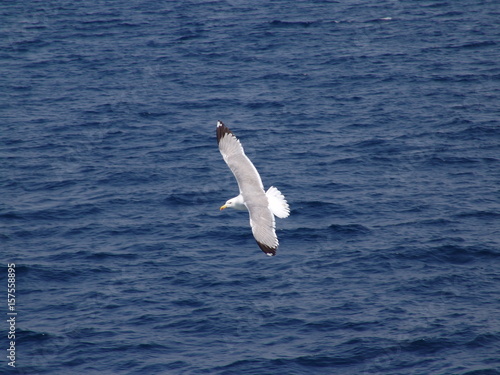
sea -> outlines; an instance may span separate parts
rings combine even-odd
[[[55,1],[25,0],[0,2],[0,327],[0,374],[47,375],[167,374],[262,375],[500,375],[500,7],[497,0],[319,0]],[[262,177],[265,188],[275,186],[284,194],[292,211],[288,218],[275,220],[280,245],[274,258],[262,253],[252,235],[247,213],[218,208],[239,192],[236,181],[217,148],[216,123],[221,120],[237,136]]]

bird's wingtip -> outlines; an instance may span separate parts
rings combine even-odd
[[[226,134],[233,134],[229,128],[224,125],[220,120],[219,122],[218,120],[216,129],[217,139],[218,145],[220,141]]]
[[[260,248],[266,255],[271,256],[275,256],[276,254],[277,246],[275,247],[271,247],[257,241],[257,243]]]

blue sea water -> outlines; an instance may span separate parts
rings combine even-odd
[[[385,374],[447,374],[480,375],[500,374],[500,48],[500,9],[497,1],[379,0],[249,2],[245,1],[28,1],[0,3],[0,222],[2,310],[7,321],[7,264],[16,263],[16,368],[8,366],[8,322],[2,324],[0,374]],[[276,222],[280,245],[276,257],[266,257],[252,237],[246,212],[219,212],[219,206],[238,193],[237,184],[216,147],[215,121],[221,120],[237,135],[262,176],[265,187],[278,186],[291,205],[291,217]]]

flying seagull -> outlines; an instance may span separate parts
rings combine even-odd
[[[250,224],[253,235],[262,251],[270,256],[274,256],[279,243],[275,230],[275,221],[274,216],[281,218],[285,218],[289,216],[290,211],[289,206],[285,198],[278,189],[272,186],[265,192],[259,173],[251,161],[245,154],[242,146],[240,142],[232,132],[222,122],[218,121],[216,131],[219,149],[225,161],[233,173],[237,181],[240,191],[239,195],[227,201],[220,209],[231,208],[239,210],[248,210],[250,218]]]

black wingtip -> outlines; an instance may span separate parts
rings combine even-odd
[[[261,250],[269,256],[275,256],[276,254],[277,247],[272,248],[268,246],[258,242],[257,243]]]
[[[218,145],[220,141],[226,134],[233,134],[230,129],[225,126],[221,121],[218,121],[217,124],[216,132],[217,136],[217,141]]]

